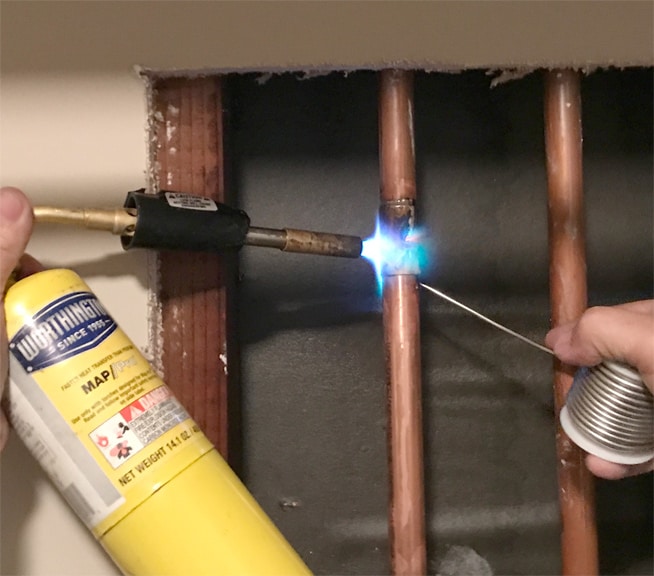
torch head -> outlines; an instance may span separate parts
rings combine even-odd
[[[124,249],[145,248],[207,252],[222,252],[239,249],[244,243],[250,222],[246,213],[217,202],[211,199],[162,190],[156,194],[148,194],[143,189],[127,193],[125,208],[132,210],[137,214],[133,232],[120,238]]]

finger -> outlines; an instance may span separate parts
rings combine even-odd
[[[30,236],[33,218],[30,203],[21,191],[15,188],[0,188],[0,395],[2,394],[7,376],[7,340],[4,315],[4,307],[1,303],[4,289],[11,274],[23,253]],[[5,446],[8,431],[5,415],[0,415],[0,450]]]
[[[9,433],[9,425],[6,418],[4,413],[0,411],[0,453],[4,448],[8,439]]]
[[[609,462],[594,455],[588,454],[585,461],[587,467],[591,473],[598,477],[610,480],[616,480],[649,472],[654,469],[654,459],[641,464],[633,465],[626,465]]]
[[[545,337],[545,344],[554,351],[556,347],[561,347],[565,344],[571,344],[569,341],[573,331],[579,320],[565,323],[551,329]],[[654,320],[654,300],[641,300],[620,304],[612,307],[612,309],[617,310],[645,314],[651,315]]]
[[[644,378],[654,376],[654,315],[648,315],[614,307],[595,307],[586,311],[570,334],[570,348],[576,352],[581,363],[589,366],[597,364],[603,359],[611,359],[625,362],[636,367]]]
[[[650,308],[648,303],[632,303],[632,306],[596,307],[588,309],[577,322],[565,324],[551,330],[546,337],[545,341],[559,359],[568,364],[591,366],[597,364],[604,359],[611,359],[625,362],[637,368],[646,381],[651,384],[654,379],[654,315],[641,312]]]
[[[616,308],[622,310],[641,313],[646,314],[654,315],[654,300],[650,299],[651,300],[644,300],[629,302],[614,306]]]
[[[562,358],[561,353],[565,354],[570,346],[571,333],[577,321],[563,324],[551,329],[547,334],[545,338],[545,345],[553,351],[558,358],[565,362],[574,363],[574,361],[567,358]]]
[[[623,478],[627,476],[629,471],[629,466],[606,461],[596,456],[588,454],[585,459],[586,466],[592,474],[598,477],[610,480],[615,480]]]
[[[3,290],[11,273],[16,266],[26,247],[31,232],[33,216],[31,206],[28,200],[21,191],[15,188],[8,187],[0,189],[0,290]]]
[[[36,273],[44,270],[44,266],[37,260],[28,254],[24,254],[20,259],[17,272],[18,279],[21,279]]]

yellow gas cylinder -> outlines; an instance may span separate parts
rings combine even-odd
[[[73,271],[58,269],[38,273],[12,284],[5,297],[10,356],[10,373],[7,408],[13,427],[74,510],[125,574],[197,576],[298,575],[311,573],[174,396],[83,281]]]

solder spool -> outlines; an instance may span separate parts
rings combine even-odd
[[[604,361],[598,365],[578,370],[560,417],[561,425],[570,439],[586,451],[609,461],[620,464],[639,464],[654,458],[654,399],[636,370],[622,363],[611,361]]]

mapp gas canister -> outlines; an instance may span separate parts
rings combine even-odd
[[[85,284],[74,272],[59,269],[41,272],[17,282],[7,291],[5,302],[10,353],[10,376],[7,410],[13,427],[71,506],[124,573],[138,575],[286,575],[310,574],[307,568],[171,392]]]

